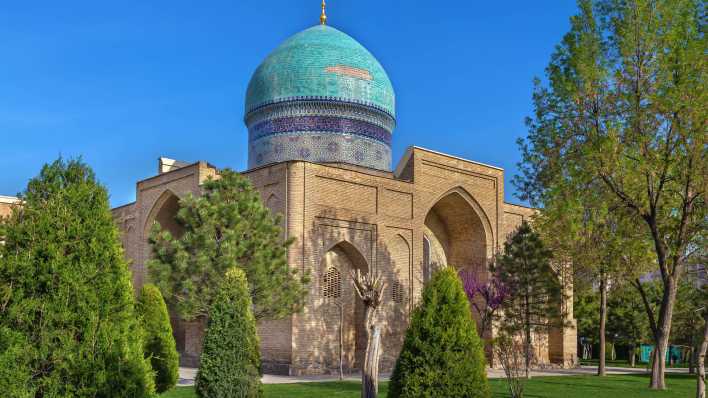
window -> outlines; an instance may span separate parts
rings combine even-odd
[[[431,268],[431,255],[430,250],[431,252],[430,242],[428,238],[424,236],[423,241],[423,278],[424,282],[428,282],[430,280],[432,271]]]
[[[335,299],[341,297],[341,275],[338,269],[331,267],[326,272],[323,277],[323,296],[326,298],[331,298]]]
[[[392,301],[399,304],[404,302],[405,291],[401,283],[397,281],[394,281],[391,286],[391,295]]]

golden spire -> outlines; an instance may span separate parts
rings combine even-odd
[[[326,12],[325,14],[325,9],[326,5],[325,0],[322,0],[322,12],[320,17],[320,21],[321,25],[326,25],[327,19]]]

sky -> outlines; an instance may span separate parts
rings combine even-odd
[[[81,156],[95,171],[100,181],[108,188],[113,207],[134,201],[136,181],[156,175],[158,157],[163,156],[191,162],[205,160],[216,166],[244,170],[247,162],[247,131],[243,123],[245,91],[251,75],[262,60],[286,38],[319,22],[320,0],[100,1],[8,1],[0,5],[0,195],[16,195],[44,164],[62,156],[66,158]],[[409,145],[418,146],[505,168],[505,200],[519,204],[512,181],[521,154],[515,141],[528,133],[523,120],[533,112],[531,99],[534,77],[541,77],[555,47],[569,27],[569,17],[577,11],[574,0],[499,1],[327,0],[328,23],[355,38],[376,56],[388,73],[396,92],[397,124],[393,137],[393,168]]]

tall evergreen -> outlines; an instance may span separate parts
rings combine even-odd
[[[388,396],[393,398],[404,397],[408,398],[429,397],[489,397],[489,388],[486,376],[486,369],[483,345],[478,335],[475,322],[472,318],[470,306],[459,277],[452,267],[447,267],[435,273],[423,289],[421,302],[412,314],[411,322],[406,334],[403,346],[396,363],[391,379]]]
[[[506,299],[502,307],[504,311],[504,319],[502,323],[510,334],[520,334],[523,339],[525,354],[525,370],[528,378],[532,358],[532,347],[531,334],[537,330],[546,330],[552,325],[561,322],[560,303],[562,296],[561,286],[557,274],[551,266],[551,253],[544,245],[539,236],[525,220],[505,244],[503,253],[499,258],[497,262],[498,271],[503,284],[508,288],[511,293]]]
[[[262,397],[260,357],[254,316],[251,309],[252,305],[244,272],[238,268],[233,268],[227,271],[210,308],[208,328],[205,335],[199,370],[195,381],[197,394],[201,398],[253,398]]]
[[[155,373],[155,384],[157,392],[161,393],[170,389],[175,386],[178,378],[179,358],[166,305],[158,288],[152,284],[145,284],[142,288],[138,303],[138,308],[145,335],[144,340],[144,349],[146,358],[149,358],[152,368]]]
[[[203,186],[203,193],[200,197],[188,196],[180,201],[180,209],[176,218],[178,223],[184,227],[185,233],[180,237],[173,237],[156,223],[151,235],[154,257],[148,264],[151,276],[162,292],[167,302],[173,304],[182,318],[189,319],[206,316],[225,272],[235,266],[244,270],[248,281],[256,319],[267,318],[281,318],[299,310],[303,304],[306,291],[307,275],[299,275],[288,266],[286,250],[292,241],[282,241],[279,217],[274,217],[261,201],[260,195],[246,178],[227,168],[220,173],[220,178],[207,180]]]
[[[146,397],[155,395],[149,362],[143,358],[141,329],[134,310],[134,299],[128,267],[123,255],[116,227],[109,209],[107,192],[96,180],[90,168],[79,160],[64,161],[60,159],[44,167],[39,175],[31,180],[21,197],[22,207],[3,223],[0,233],[6,243],[0,246],[0,373],[0,388],[5,397]],[[4,366],[14,360],[15,365],[8,369]]]

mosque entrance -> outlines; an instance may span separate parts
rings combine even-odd
[[[436,270],[449,266],[453,267],[458,271],[463,271],[473,272],[484,281],[487,277],[488,241],[490,237],[480,216],[481,210],[471,196],[461,189],[455,189],[437,201],[431,208],[425,218],[423,250],[424,260],[424,278],[426,282]]]

